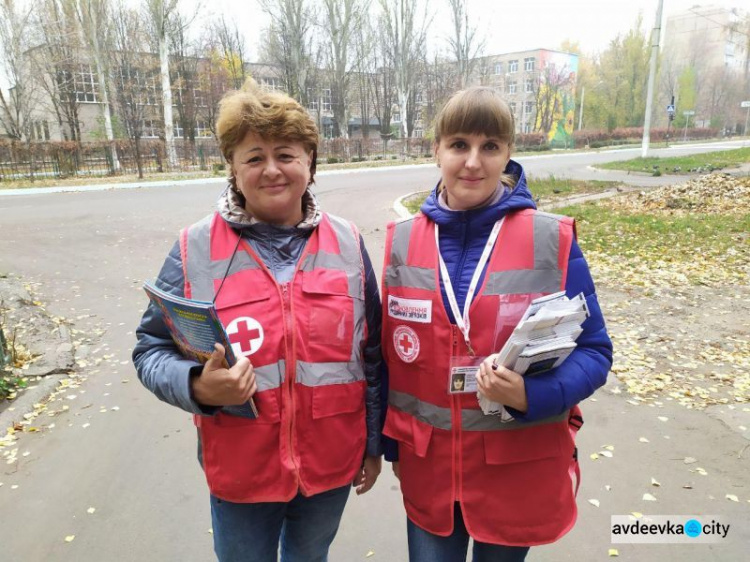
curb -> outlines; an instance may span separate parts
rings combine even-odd
[[[28,387],[18,389],[15,399],[0,401],[0,431],[23,421],[25,415],[34,412],[35,406],[51,395],[57,387],[60,380],[75,372],[75,351],[70,331],[64,323],[54,321],[52,317],[33,297],[20,279],[9,276],[0,278],[0,291],[3,295],[2,305],[4,318],[26,350],[37,358],[24,369],[13,368],[12,371],[15,376],[31,379]],[[12,340],[6,327],[6,339]]]

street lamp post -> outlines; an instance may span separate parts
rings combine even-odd
[[[578,131],[580,131],[582,127],[583,112],[585,95],[585,86],[582,86],[581,94],[581,98],[579,114]]]
[[[647,101],[645,119],[643,131],[642,148],[641,157],[647,157],[650,138],[650,127],[655,76],[659,44],[662,15],[663,5],[663,0],[659,0],[655,24],[652,34],[652,50],[650,62],[649,75],[647,91]]]

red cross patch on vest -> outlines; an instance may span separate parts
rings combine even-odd
[[[398,326],[394,331],[393,340],[396,351],[400,359],[407,363],[411,363],[418,357],[420,349],[420,341],[415,331],[411,328],[407,326]]]
[[[248,357],[258,351],[262,345],[264,337],[264,333],[262,325],[256,320],[250,317],[240,317],[233,320],[227,327],[227,334],[232,345],[232,349],[237,357],[242,356]]]

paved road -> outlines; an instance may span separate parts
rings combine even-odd
[[[39,283],[38,291],[53,314],[75,320],[75,327],[89,333],[104,328],[104,336],[94,341],[90,362],[103,361],[87,370],[87,382],[50,407],[70,406],[69,411],[54,418],[39,418],[39,428],[54,422],[54,428],[20,438],[17,464],[0,466],[0,558],[3,562],[186,561],[212,560],[209,511],[204,481],[196,461],[194,428],[188,415],[160,403],[140,386],[129,360],[134,341],[133,331],[146,302],[139,285],[155,275],[180,228],[209,213],[220,188],[214,184],[25,196],[0,198],[0,269]],[[530,560],[602,560],[608,555],[610,513],[722,514],[738,525],[747,520],[750,480],[747,462],[739,453],[747,442],[716,419],[666,403],[658,408],[632,405],[605,390],[584,406],[587,422],[579,441],[583,459],[584,481],[580,494],[580,524],[556,546],[536,548]],[[437,180],[437,170],[430,165],[405,169],[320,175],[317,191],[325,209],[358,222],[376,267],[383,261],[384,223],[394,217],[390,203],[405,193],[423,189]],[[365,559],[406,561],[404,514],[395,480],[388,469],[370,494],[351,499],[330,559],[335,562]],[[750,538],[746,527],[725,544],[699,547],[618,546],[622,560],[741,560]],[[633,157],[633,152],[618,151],[600,155],[539,156],[521,159],[531,174],[581,175],[594,159]],[[697,456],[712,478],[695,477],[681,461],[687,456]],[[614,458],[591,462],[587,455],[609,444],[615,445]],[[640,499],[648,491],[661,500],[653,505]],[[730,492],[738,495],[742,503],[734,504],[723,499]],[[651,487],[649,475],[661,480],[661,489]],[[690,480],[695,490],[687,495],[681,487]],[[588,498],[599,498],[600,509],[586,502]],[[651,446],[638,442],[639,436],[649,437]],[[69,544],[63,538],[76,535]]]

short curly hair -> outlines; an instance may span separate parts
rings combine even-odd
[[[217,122],[217,134],[221,151],[227,162],[231,163],[235,148],[241,143],[250,131],[264,139],[279,139],[302,143],[308,151],[312,151],[312,159],[310,164],[311,184],[316,170],[319,133],[314,121],[307,111],[295,100],[286,94],[264,90],[250,77],[241,89],[228,92],[221,100]]]

